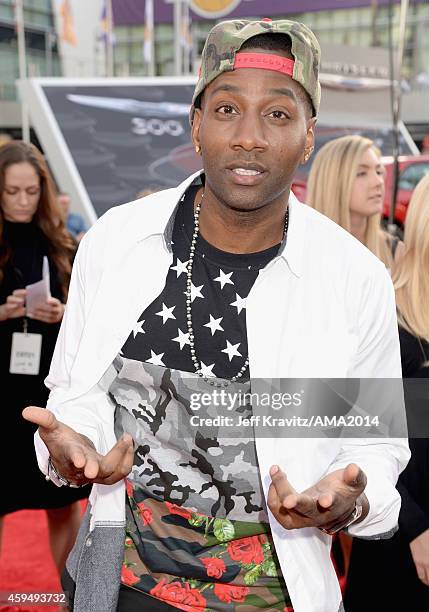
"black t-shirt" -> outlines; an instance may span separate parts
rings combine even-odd
[[[423,369],[423,364],[429,361],[429,343],[423,338],[418,338],[400,326],[399,333],[401,351],[402,373],[404,378],[408,378],[425,375],[425,370],[427,377],[429,374],[429,369]]]
[[[427,392],[428,387],[421,379],[421,384],[417,382],[409,389],[405,383],[405,398],[410,439],[411,458],[407,466],[400,476],[397,487],[400,492],[402,500],[401,509],[399,517],[400,536],[408,543],[429,528],[429,440],[425,437],[414,438],[415,433],[428,431],[429,426]],[[404,378],[416,378],[425,379],[429,378],[429,367],[424,365],[429,359],[429,344],[425,339],[416,337],[400,326],[399,333],[401,350],[402,372]]]
[[[260,252],[248,254],[233,254],[222,251],[211,245],[199,234],[196,245],[192,278],[192,318],[196,356],[201,363],[205,374],[227,379],[237,374],[247,358],[246,309],[245,305],[246,299],[259,273],[277,253],[280,244]],[[127,358],[151,363],[187,372],[196,372],[191,357],[186,319],[186,264],[189,259],[191,241],[194,228],[194,212],[193,205],[198,186],[193,185],[187,191],[178,209],[173,230],[172,245],[174,260],[169,270],[163,291],[141,315],[135,327],[123,347],[122,355]]]

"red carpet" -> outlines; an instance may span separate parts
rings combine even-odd
[[[55,565],[52,559],[49,547],[46,515],[44,511],[32,510],[24,510],[5,516],[3,532],[3,544],[0,559],[0,591],[25,592],[60,592],[61,588]],[[1,612],[59,612],[60,606],[23,605],[17,606],[0,606]]]

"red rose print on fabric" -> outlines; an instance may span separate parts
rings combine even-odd
[[[227,603],[236,602],[243,602],[249,591],[249,587],[236,586],[229,584],[216,583],[214,586],[214,593],[218,598],[218,599]]]
[[[138,506],[144,525],[147,525],[151,523],[153,518],[151,509],[145,506],[144,502],[140,502],[140,503],[136,505]]]
[[[186,519],[190,519],[192,515],[191,511],[176,505],[170,502],[165,502],[165,504],[171,514],[175,514],[181,516]]]
[[[243,538],[229,542],[227,546],[227,552],[232,560],[245,564],[253,563],[258,564],[262,563],[264,559],[263,550],[258,536],[250,536],[252,537]]]
[[[182,585],[180,582],[176,581],[168,584],[164,577],[157,585],[150,590],[150,594],[155,597],[162,600],[175,607],[186,612],[203,612],[207,604],[206,600],[200,592],[196,589],[191,588],[189,584]]]
[[[121,569],[121,579],[122,583],[129,585],[133,585],[140,581],[139,577],[134,574],[130,568],[127,568],[124,564]]]
[[[200,559],[206,568],[208,576],[218,579],[221,577],[226,570],[226,566],[223,560],[218,558],[206,557],[208,558],[202,558]]]
[[[132,498],[133,496],[133,487],[131,483],[128,479],[125,479],[126,489],[127,495]]]

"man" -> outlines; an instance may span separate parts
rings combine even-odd
[[[225,419],[211,436],[196,415],[201,392],[209,390],[208,414],[222,416],[213,391],[251,390],[255,378],[401,377],[393,290],[384,266],[340,227],[297,201],[290,191],[294,171],[311,156],[320,97],[318,43],[307,26],[286,20],[234,21],[217,24],[207,38],[191,110],[192,136],[196,151],[202,155],[204,171],[186,180],[179,187],[148,196],[145,207],[133,203],[110,210],[84,238],[76,259],[67,309],[48,382],[52,390],[47,410],[27,408],[24,416],[40,426],[36,439],[40,468],[55,481],[70,484],[94,483],[89,513],[68,563],[64,584],[74,595],[74,610],[230,610],[234,608],[331,612],[342,609],[341,596],[330,558],[331,533],[343,528],[361,537],[388,537],[396,528],[400,501],[394,485],[409,456],[407,446],[399,440],[307,439],[255,436],[250,422],[255,405],[237,406],[231,430]]]
[[[67,229],[74,239],[79,243],[88,229],[82,216],[78,213],[70,212],[71,199],[69,193],[61,192],[58,196],[58,202],[64,215],[64,220]]]

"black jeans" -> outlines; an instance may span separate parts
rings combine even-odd
[[[178,609],[142,592],[128,587],[121,584],[116,612],[139,612],[142,610],[147,610],[151,612],[169,612],[176,611]],[[68,606],[69,612],[73,612],[74,606],[73,607],[74,600],[75,584],[68,572],[64,570],[61,577],[61,581],[63,589],[66,594],[68,601]]]

